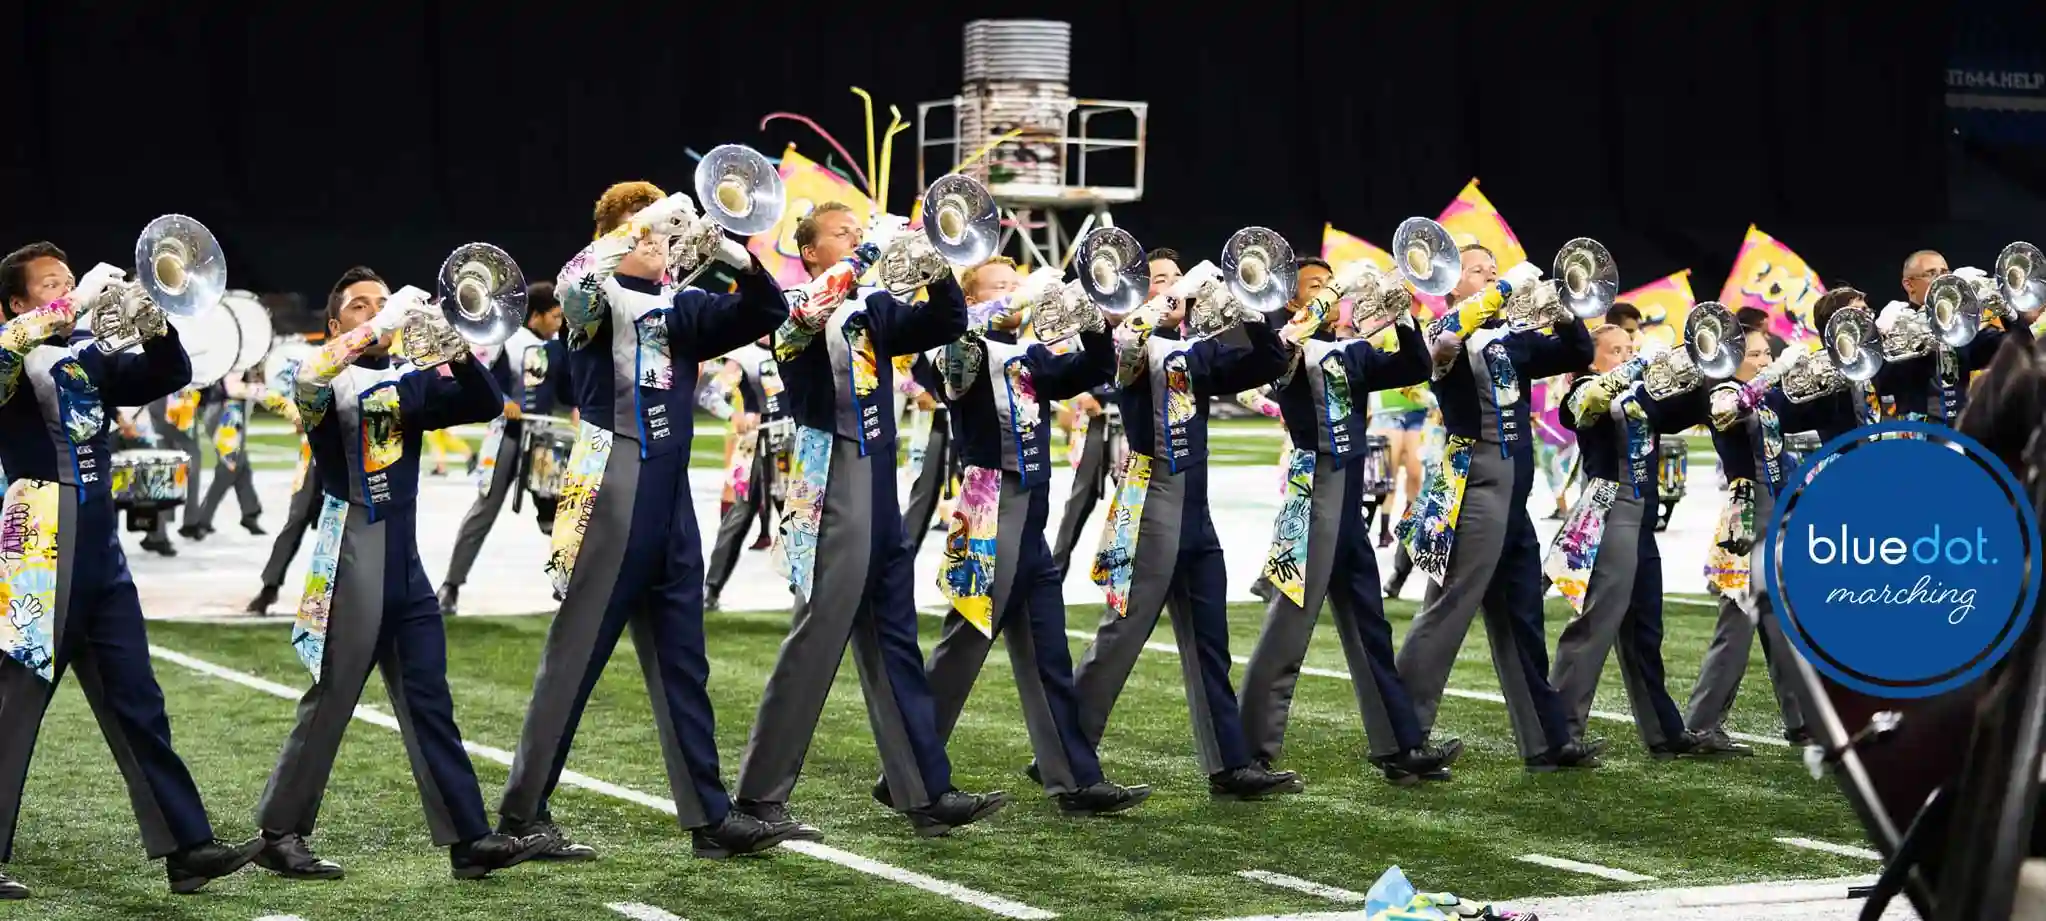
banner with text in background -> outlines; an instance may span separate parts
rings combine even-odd
[[[1825,289],[1814,270],[1791,249],[1751,224],[1718,299],[1731,311],[1753,306],[1770,314],[1770,331],[1787,340],[1797,341],[1817,335],[1810,328],[1812,308]]]
[[[1685,323],[1696,302],[1689,280],[1689,268],[1619,295],[1617,301],[1632,304],[1641,311],[1643,342],[1654,341],[1674,349],[1682,340]]]

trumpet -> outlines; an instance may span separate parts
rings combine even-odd
[[[1140,305],[1146,298],[1149,282],[1144,250],[1133,236],[1120,228],[1106,227],[1094,230],[1081,240],[1075,252],[1075,261],[1079,267],[1078,283],[1089,299],[1103,310],[1118,316],[1126,314]]]
[[[93,333],[98,347],[106,353],[119,352],[163,333],[165,316],[195,318],[214,309],[225,294],[225,260],[217,239],[201,222],[181,214],[166,214],[147,223],[135,242],[136,282],[111,285],[81,313],[86,327]]]
[[[744,268],[748,258],[743,249],[724,235],[751,236],[774,228],[786,207],[786,191],[777,171],[762,154],[742,145],[729,144],[716,147],[699,162],[694,174],[694,189],[704,214],[670,240],[669,259],[671,269],[688,271],[678,285],[686,287],[721,257],[735,268]]]
[[[1552,264],[1552,278],[1548,282],[1531,285],[1510,295],[1502,311],[1513,331],[1523,331],[1602,316],[1613,304],[1617,296],[1618,275],[1616,265],[1609,251],[1597,241],[1589,238],[1578,238],[1568,242],[1558,252]]]
[[[1964,276],[1950,273],[1933,280],[1924,299],[1933,333],[1949,347],[1958,348],[1965,346],[1973,340],[1979,331],[1984,308],[1980,288]]]
[[[1731,378],[1743,359],[1743,336],[1732,313],[1718,302],[1705,302],[1692,309],[1686,323],[1684,340],[1679,347],[1661,353],[1649,362],[1643,373],[1644,388],[1652,399],[1663,400],[1688,392],[1710,381],[1714,382]]]
[[[2012,242],[2002,250],[1994,265],[1997,288],[2005,305],[2014,312],[2030,313],[2046,303],[2046,278],[2041,277],[2042,271],[2046,271],[2046,257],[2039,248],[2027,242]]]
[[[1897,362],[1918,358],[1932,353],[1938,344],[1924,311],[1906,304],[1900,304],[1893,317],[1890,329],[1881,331],[1881,351],[1885,362]]]
[[[437,311],[424,311],[409,319],[400,330],[393,354],[422,369],[437,367],[455,359],[466,349],[498,346],[508,340],[524,322],[527,294],[525,277],[516,262],[503,249],[487,243],[471,243],[457,248],[444,261],[437,278]]]
[[[1084,332],[1100,332],[1107,328],[1102,308],[1093,300],[1083,280],[1067,282],[1035,303],[1032,324],[1036,337],[1044,343],[1056,343]]]
[[[1253,226],[1238,230],[1227,242],[1221,257],[1221,269],[1229,290],[1236,302],[1261,313],[1269,312],[1285,304],[1293,298],[1297,280],[1294,251],[1284,238],[1272,230]]]
[[[1785,396],[1793,402],[1802,404],[1846,389],[1849,383],[1870,380],[1883,365],[1880,339],[1873,316],[1863,308],[1845,307],[1839,309],[1828,322],[1823,335],[1823,349],[1809,353],[1785,372],[1779,384]]]
[[[1402,313],[1411,311],[1412,296],[1405,286],[1397,283],[1390,277],[1379,272],[1369,262],[1357,261],[1346,265],[1330,277],[1321,289],[1303,305],[1303,310],[1313,317],[1313,333],[1328,328],[1336,305],[1347,297],[1352,303],[1352,323],[1359,338],[1370,338],[1397,320]]]
[[[994,200],[984,185],[966,175],[954,173],[942,177],[931,185],[923,197],[923,234],[906,234],[892,243],[875,264],[876,278],[897,297],[907,295],[944,277],[955,266],[973,266],[985,261],[998,249],[1000,223]]]

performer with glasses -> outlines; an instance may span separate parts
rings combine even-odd
[[[1993,322],[1986,311],[1982,326],[1971,341],[1956,349],[1934,335],[1930,354],[1886,362],[1873,380],[1877,393],[1889,403],[1896,418],[1952,425],[1966,406],[1972,375],[1986,368],[2006,341],[2028,349],[2034,341],[2028,321],[2021,317]],[[1918,251],[1907,259],[1903,284],[1908,300],[1889,304],[1877,320],[1882,331],[1889,334],[1899,314],[1915,313],[1929,321],[1925,301],[1932,282],[1946,273],[1946,260],[1935,251]],[[1975,283],[1987,277],[1980,269],[1964,268],[1952,273]]]
[[[1480,608],[1508,712],[1525,766],[1532,772],[1595,766],[1599,743],[1581,744],[1574,740],[1563,703],[1551,685],[1540,588],[1541,547],[1526,505],[1535,477],[1527,382],[1584,369],[1592,359],[1590,338],[1580,320],[1556,325],[1553,330],[1510,331],[1500,314],[1511,292],[1538,282],[1540,269],[1524,262],[1500,277],[1495,257],[1481,245],[1467,245],[1462,250],[1462,275],[1450,295],[1453,306],[1434,326],[1435,392],[1447,434],[1440,463],[1430,467],[1420,500],[1412,504],[1396,531],[1417,568],[1435,580],[1398,653],[1397,667],[1415,701],[1423,733],[1431,730],[1456,657]]]
[[[10,550],[0,561],[0,779],[0,901],[29,898],[29,888],[7,876],[30,760],[48,704],[65,670],[73,670],[121,771],[149,858],[164,859],[171,890],[188,894],[247,865],[262,845],[259,838],[234,846],[217,841],[191,773],[173,748],[162,691],[153,673],[144,619],[119,536],[121,528],[110,491],[109,407],[146,405],[189,384],[191,371],[187,353],[161,311],[115,267],[100,263],[74,286],[64,252],[47,242],[25,245],[0,261],[0,463],[10,475],[0,516],[0,539]],[[138,352],[106,353],[73,328],[75,316],[110,291],[128,299],[146,339]]]

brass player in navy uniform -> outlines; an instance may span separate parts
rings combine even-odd
[[[0,900],[28,898],[29,888],[7,876],[27,772],[45,709],[66,669],[74,672],[119,764],[149,857],[165,859],[172,891],[187,894],[246,865],[261,845],[257,838],[235,847],[217,842],[192,775],[174,750],[162,692],[152,671],[144,620],[119,537],[120,528],[109,487],[112,407],[146,405],[187,385],[192,374],[186,352],[158,309],[122,280],[122,270],[101,263],[74,288],[64,253],[51,244],[37,242],[0,259],[0,302],[7,322],[0,329],[0,464],[9,474],[0,534],[8,552],[0,569],[0,793]],[[103,295],[127,298],[139,327],[154,327],[138,352],[106,353],[73,327],[76,315]]]

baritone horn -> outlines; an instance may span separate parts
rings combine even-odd
[[[2046,271],[2046,257],[2039,248],[2028,242],[2012,242],[2002,250],[1994,265],[1998,290],[2007,306],[2014,312],[2027,313],[2036,310],[2046,302],[2046,279],[2041,273]]]
[[[525,277],[516,262],[503,249],[487,243],[470,243],[457,248],[444,261],[437,278],[437,310],[419,314],[401,330],[395,353],[419,368],[433,368],[453,360],[466,348],[498,346],[507,341],[524,322],[527,294]]]
[[[1850,382],[1865,381],[1873,377],[1883,364],[1880,339],[1873,316],[1865,308],[1843,307],[1833,314],[1822,335],[1822,348],[1805,354],[1782,377],[1778,386],[1790,401],[1801,404],[1844,390]]]
[[[1293,248],[1281,235],[1267,228],[1252,226],[1237,231],[1227,242],[1221,256],[1221,268],[1228,289],[1238,304],[1261,313],[1268,313],[1288,303],[1295,294],[1297,275]]]
[[[1926,311],[1934,334],[1949,347],[1958,348],[1965,346],[1974,339],[1980,327],[1983,304],[1973,284],[1967,278],[1950,273],[1936,279],[1930,284],[1925,299]]]
[[[1664,400],[1695,389],[1708,381],[1719,381],[1732,377],[1744,357],[1744,336],[1731,312],[1718,302],[1705,302],[1692,309],[1686,322],[1683,342],[1676,348],[1665,351],[1652,359],[1643,374],[1645,389],[1653,399]]]
[[[1090,300],[1101,309],[1116,316],[1124,315],[1142,304],[1148,294],[1149,282],[1148,267],[1142,247],[1130,233],[1119,228],[1105,227],[1094,230],[1081,240],[1075,252],[1079,283]]]
[[[1435,221],[1422,217],[1410,217],[1399,225],[1393,238],[1393,258],[1401,275],[1419,292],[1435,296],[1446,296],[1455,286],[1461,275],[1461,258],[1458,246],[1447,229]]]
[[[1514,331],[1524,331],[1603,316],[1617,298],[1618,277],[1616,264],[1608,250],[1597,241],[1589,238],[1576,238],[1565,244],[1558,252],[1552,264],[1552,278],[1514,291],[1508,298],[1502,312]]]
[[[669,262],[674,269],[687,271],[679,286],[688,286],[723,254],[728,262],[737,261],[735,268],[744,268],[743,252],[725,236],[725,232],[743,237],[765,232],[776,226],[786,206],[786,192],[777,170],[763,155],[744,145],[729,144],[716,147],[700,160],[694,174],[694,192],[704,214],[677,235],[670,243]]]
[[[922,199],[923,233],[908,233],[892,242],[874,267],[881,284],[900,297],[943,278],[955,266],[973,266],[985,261],[998,250],[1000,222],[995,202],[983,184],[961,173],[944,175],[930,186]]]
[[[110,353],[132,347],[161,332],[145,315],[147,303],[153,302],[167,316],[190,319],[217,307],[225,293],[225,259],[217,239],[202,223],[185,215],[167,214],[150,221],[138,236],[134,247],[136,282],[111,285],[94,304],[86,305],[84,320],[101,350]]]

